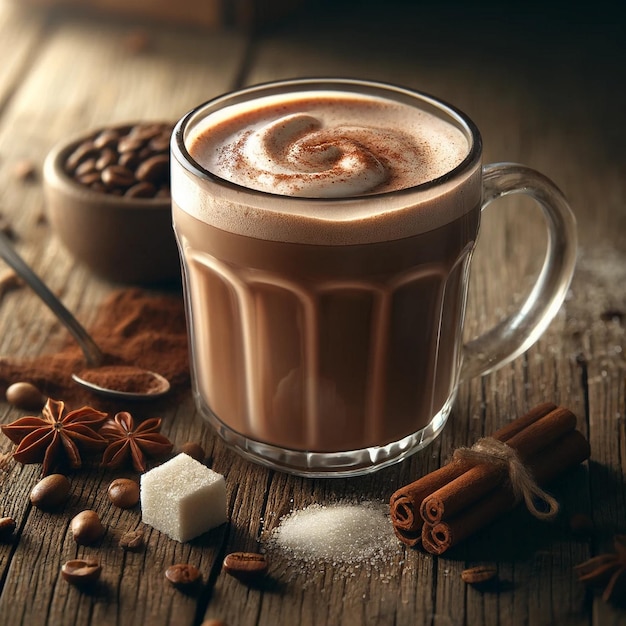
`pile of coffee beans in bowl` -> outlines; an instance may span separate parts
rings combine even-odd
[[[64,164],[65,172],[75,181],[86,187],[103,193],[131,198],[170,198],[170,177],[169,144],[174,124],[155,122],[145,122],[126,126],[119,126],[103,129],[81,141],[68,155]]]
[[[44,162],[43,175],[46,217],[51,229],[70,253],[101,278],[125,284],[158,284],[180,280],[180,263],[171,220],[170,164],[169,147],[174,123],[165,121],[137,120],[99,127],[69,138],[64,138],[50,150]]]

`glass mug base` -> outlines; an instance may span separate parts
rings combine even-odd
[[[201,414],[213,427],[221,438],[233,449],[245,458],[272,469],[307,478],[342,478],[366,475],[372,473],[401,461],[426,447],[435,440],[444,427],[451,412],[456,394],[452,394],[427,426],[408,436],[382,446],[374,446],[356,450],[325,452],[315,452],[287,449],[251,439],[233,430],[221,421],[206,405],[199,394],[195,393],[196,406]]]

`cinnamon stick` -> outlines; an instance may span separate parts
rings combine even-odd
[[[516,506],[517,502],[508,482],[503,482],[489,494],[454,517],[432,524],[427,523],[423,525],[421,539],[423,547],[430,553],[440,555],[493,521]],[[574,429],[527,460],[527,465],[538,484],[543,486],[590,457],[589,441],[578,431]]]
[[[458,513],[481,499],[507,478],[507,470],[503,465],[491,463],[479,463],[425,498],[420,508],[420,514],[424,521],[433,524]],[[515,450],[523,463],[527,465],[527,459],[550,445],[575,428],[577,419],[572,412],[562,406],[557,408],[535,421],[505,441],[509,447]]]
[[[471,466],[467,463],[452,461],[446,465],[397,490],[390,498],[390,514],[396,536],[405,544],[412,547],[420,543],[422,537],[421,532],[423,520],[419,513],[423,500],[432,493],[443,486],[461,475]],[[547,402],[538,405],[497,431],[492,435],[495,439],[505,442],[522,432],[528,427],[557,408],[555,404]]]
[[[475,502],[481,499],[498,486],[507,478],[506,466],[499,464],[481,463],[470,468],[462,474],[425,498],[422,502],[420,509],[420,514],[424,522],[434,524],[445,518],[452,517]]]
[[[438,488],[462,474],[467,468],[467,464],[463,463],[452,462],[428,474],[416,481],[396,491],[392,496],[390,502],[390,514],[395,534],[402,542],[411,547],[417,545],[421,540],[421,532],[423,520],[420,514],[420,507],[423,499]]]

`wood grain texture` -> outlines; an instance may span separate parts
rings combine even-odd
[[[139,510],[116,510],[103,495],[112,475],[97,471],[72,476],[72,496],[63,511],[47,515],[29,505],[28,493],[39,477],[39,467],[18,465],[9,458],[11,443],[0,439],[0,515],[11,515],[19,522],[15,539],[0,545],[0,624],[197,626],[206,618],[218,618],[232,626],[332,625],[477,625],[626,624],[625,611],[607,605],[577,582],[572,566],[610,547],[613,533],[626,531],[626,356],[626,164],[622,149],[625,139],[622,25],[611,16],[561,19],[555,12],[513,14],[486,8],[480,11],[456,5],[429,7],[426,15],[407,3],[364,3],[358,20],[349,8],[306,13],[252,36],[226,32],[210,34],[145,25],[150,45],[139,52],[128,46],[128,35],[138,26],[121,21],[25,10],[0,2],[0,57],[10,61],[0,65],[0,214],[14,226],[19,250],[83,322],[91,321],[101,299],[116,286],[96,278],[74,262],[40,218],[44,210],[40,181],[17,181],[10,166],[21,158],[40,165],[51,146],[70,133],[132,119],[177,119],[192,106],[239,85],[293,76],[340,75],[394,82],[431,93],[456,104],[476,121],[483,135],[486,162],[518,161],[546,173],[564,190],[577,216],[581,248],[577,272],[564,306],[541,339],[526,354],[496,372],[462,384],[450,422],[435,445],[404,462],[365,478],[306,481],[250,464],[226,448],[196,413],[190,396],[164,414],[163,432],[178,446],[189,440],[202,443],[214,469],[226,476],[230,523],[183,545],[147,527],[145,552],[124,554],[116,545],[124,530],[141,526]],[[319,501],[372,500],[385,502],[398,487],[440,466],[456,447],[470,444],[545,399],[565,405],[575,413],[592,446],[592,463],[553,485],[563,510],[555,524],[540,523],[518,509],[439,559],[398,546],[385,561],[348,570],[328,562],[305,568],[276,553],[270,564],[270,581],[263,588],[250,588],[219,571],[225,553],[258,548],[284,515]],[[466,335],[476,336],[518,305],[532,285],[543,258],[545,235],[540,211],[524,198],[509,198],[486,208],[473,267]],[[34,355],[52,351],[67,339],[64,329],[26,288],[6,294],[0,302],[0,355]],[[65,559],[98,554],[104,567],[103,582],[91,593],[82,593],[64,583],[58,572]],[[109,530],[97,547],[76,547],[68,532],[70,518],[84,508],[96,508]],[[185,595],[166,584],[162,574],[169,564],[188,561],[201,569],[204,584],[197,594]],[[466,566],[496,562],[501,586],[491,593],[466,587],[459,575]],[[592,516],[596,530],[592,538],[574,537],[567,520],[576,511]],[[6,424],[24,413],[0,402],[0,420]]]

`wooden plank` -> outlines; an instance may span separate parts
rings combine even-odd
[[[16,10],[5,3],[0,3],[0,49],[3,54],[3,62],[0,66],[0,111],[5,105],[9,98],[13,95],[15,87],[21,82],[25,73],[27,73],[32,59],[36,53],[46,21],[41,17],[35,17]]]
[[[276,473],[246,462],[223,445],[196,414],[190,397],[164,415],[163,432],[179,445],[188,440],[200,441],[227,482],[230,524],[182,546],[151,530],[145,552],[124,555],[115,545],[121,531],[138,524],[138,510],[119,512],[101,498],[111,475],[76,476],[71,502],[53,519],[28,506],[28,492],[37,479],[38,468],[0,461],[0,514],[12,514],[20,524],[15,542],[0,545],[0,622],[40,624],[196,624],[208,617],[239,625],[313,624],[372,625],[430,623],[442,626],[461,624],[623,624],[623,615],[583,590],[571,567],[610,545],[611,534],[626,527],[624,492],[625,343],[623,316],[607,320],[606,311],[626,311],[624,244],[626,218],[622,152],[624,89],[615,89],[611,64],[593,63],[613,50],[615,29],[609,25],[599,37],[595,23],[585,24],[586,47],[573,46],[580,31],[567,21],[558,32],[550,18],[536,23],[522,17],[513,31],[490,16],[473,16],[473,28],[467,28],[469,14],[420,16],[409,9],[384,11],[364,3],[359,19],[346,13],[310,15],[259,35],[251,52],[245,83],[298,75],[347,75],[396,82],[428,91],[457,104],[476,120],[484,135],[486,161],[517,160],[546,172],[562,187],[578,214],[582,247],[579,268],[566,304],[541,340],[523,357],[484,378],[463,383],[448,427],[430,450],[372,476],[347,480],[305,480]],[[176,118],[193,105],[234,86],[245,66],[243,37],[226,33],[209,36],[150,28],[151,47],[137,54],[127,47],[128,25],[112,21],[97,22],[65,15],[43,25],[34,18],[23,23],[21,61],[0,75],[0,93],[9,94],[0,113],[0,205],[18,231],[19,248],[82,319],[89,320],[102,296],[113,288],[75,264],[37,217],[43,209],[40,185],[17,183],[3,165],[23,156],[40,163],[51,144],[71,131],[134,118]],[[568,405],[577,415],[593,446],[593,464],[553,486],[564,510],[555,525],[542,524],[518,510],[440,559],[401,547],[386,562],[350,571],[326,561],[306,569],[273,552],[270,583],[260,589],[247,587],[219,571],[224,554],[234,550],[258,550],[284,515],[315,502],[330,503],[348,499],[385,501],[397,487],[441,465],[456,447],[469,444],[546,398]],[[474,335],[498,320],[528,293],[546,245],[539,211],[517,197],[486,209],[473,273],[466,335]],[[32,295],[19,291],[4,298],[0,307],[0,354],[38,354],[65,340],[65,333]],[[57,574],[61,563],[74,554],[100,554],[105,566],[104,582],[92,596],[67,587]],[[98,548],[76,548],[66,532],[70,515],[87,506],[97,507],[110,530]],[[163,583],[163,569],[174,561],[191,561],[202,569],[205,586],[197,596],[184,596]],[[497,562],[502,584],[497,595],[468,588],[459,580],[462,568],[485,562]],[[591,513],[597,528],[592,540],[572,536],[566,523],[573,512]],[[1,420],[6,423],[22,413],[0,404]],[[5,11],[1,28],[19,18]],[[0,453],[12,447],[3,438]],[[8,49],[0,36],[0,54]]]

